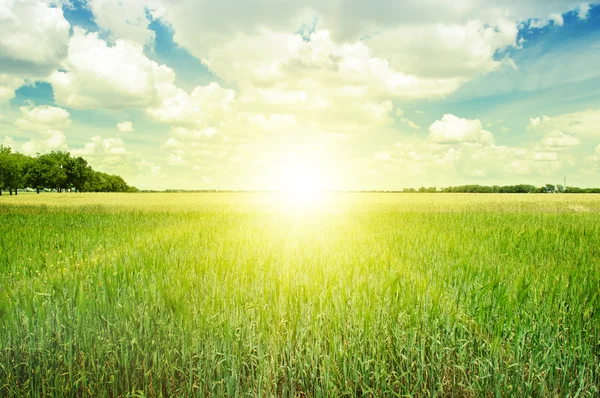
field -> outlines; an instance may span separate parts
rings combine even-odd
[[[599,396],[600,389],[600,195],[325,194],[319,201],[291,202],[279,194],[231,194],[30,194],[0,197],[0,396],[315,396]]]

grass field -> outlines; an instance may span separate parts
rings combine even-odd
[[[392,396],[599,396],[600,389],[600,195],[327,194],[319,203],[289,203],[279,194],[32,194],[0,198],[0,396]]]

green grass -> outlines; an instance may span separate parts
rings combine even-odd
[[[499,396],[599,396],[600,389],[600,197],[592,195],[444,195],[340,194],[327,196],[323,204],[305,207],[283,204],[275,194],[137,194],[123,195],[47,194],[0,198],[0,396]]]

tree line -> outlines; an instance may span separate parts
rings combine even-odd
[[[408,193],[600,193],[600,188],[581,188],[568,186],[549,184],[538,187],[528,184],[519,184],[515,185],[506,185],[502,186],[496,185],[491,186],[479,185],[465,185],[444,187],[439,189],[435,187],[406,188],[397,192]]]
[[[86,160],[81,157],[72,157],[70,152],[56,151],[46,154],[39,154],[33,157],[12,151],[10,147],[0,146],[0,196],[3,190],[7,190],[11,194],[18,194],[18,189],[31,188],[39,192],[46,189],[55,190],[59,192],[67,191],[84,192],[134,192],[138,191],[135,187],[129,186],[122,177],[93,170]]]

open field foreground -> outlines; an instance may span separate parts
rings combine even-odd
[[[565,396],[598,397],[600,390],[600,195],[328,194],[296,202],[279,194],[231,194],[27,194],[0,198],[0,396],[298,396]]]

